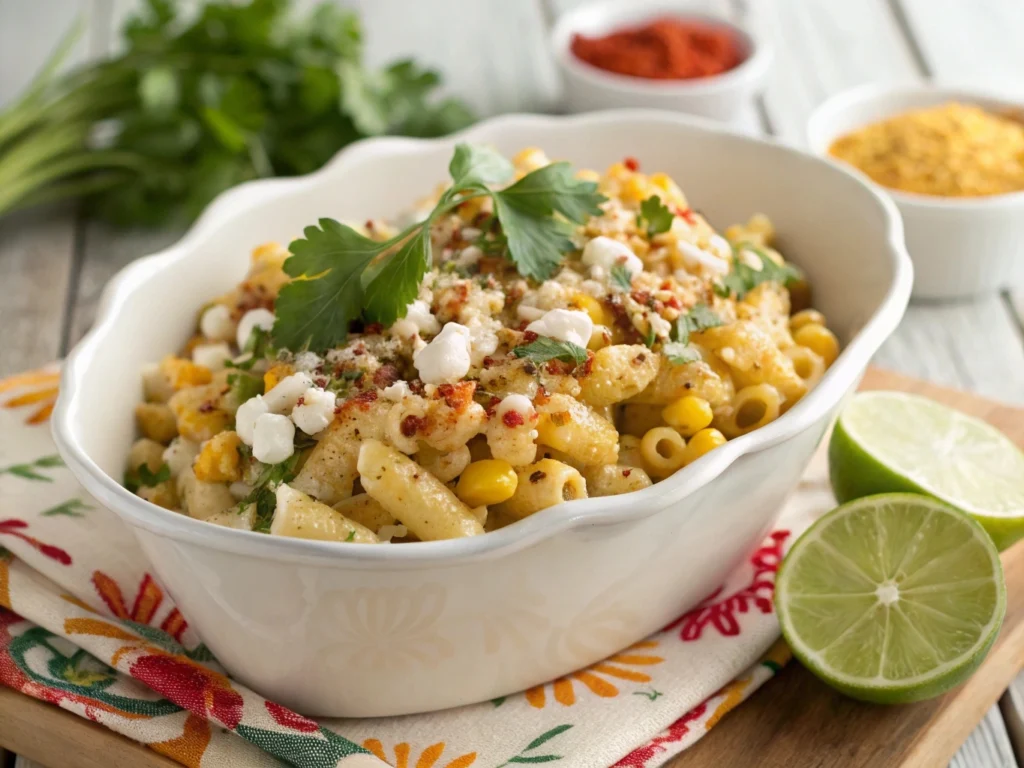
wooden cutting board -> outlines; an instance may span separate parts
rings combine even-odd
[[[699,742],[668,764],[669,768],[706,768],[710,766],[773,768],[929,768],[945,766],[1024,665],[1024,539],[1002,554],[1008,599],[1006,615],[1000,635],[983,664],[964,685],[937,699],[908,705],[885,707],[860,703],[834,692],[795,661],[724,719]],[[1024,410],[873,368],[864,379],[861,389],[893,389],[920,393],[994,424],[1024,448]]]
[[[693,747],[669,763],[670,768],[705,768],[712,766],[771,768],[929,768],[945,765],[1024,665],[1024,541],[1002,554],[1009,597],[1003,630],[985,662],[967,683],[937,700],[896,707],[871,706],[850,700],[832,691],[793,661]],[[0,746],[51,768],[172,768],[175,763],[127,739],[58,708],[0,687]],[[970,395],[873,368],[866,376],[861,389],[893,389],[921,393],[993,423],[1024,447],[1024,411]]]

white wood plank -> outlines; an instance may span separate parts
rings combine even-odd
[[[974,731],[949,764],[951,768],[1016,768],[1017,764],[998,705],[994,706]]]
[[[837,2],[833,0],[735,0],[752,26],[773,41],[776,58],[764,100],[767,113],[776,135],[788,143],[804,145],[806,122],[814,108],[833,93],[867,82],[918,79],[919,72],[894,17],[885,0],[858,0],[854,2]]]
[[[14,768],[47,768],[47,767],[21,756],[17,756],[14,763]]]
[[[52,361],[60,354],[65,302],[70,277],[74,244],[74,218],[67,209],[55,210],[48,209],[0,218],[0,306],[0,326],[4,332],[4,341],[0,348],[0,376],[39,366]]]

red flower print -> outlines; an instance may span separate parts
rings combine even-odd
[[[0,520],[0,535],[9,535],[26,542],[42,554],[55,560],[63,565],[70,565],[72,561],[71,556],[61,548],[43,543],[36,539],[21,532],[28,527],[28,523],[22,520],[13,519]]]
[[[270,701],[266,701],[266,709],[273,719],[280,725],[284,727],[306,733],[319,732],[320,728],[317,722],[300,715],[276,703]]]
[[[163,695],[176,704],[204,718],[212,717],[229,729],[234,729],[240,723],[243,707],[243,700],[240,694],[232,689],[226,677],[189,660],[164,654],[152,654],[141,657],[132,664],[129,671],[131,675]]]
[[[706,627],[712,626],[725,637],[740,635],[740,625],[736,614],[746,614],[753,609],[769,615],[773,610],[774,576],[783,557],[783,544],[790,535],[789,531],[781,530],[772,533],[769,542],[755,552],[751,559],[754,569],[754,574],[750,584],[722,600],[717,599],[721,591],[721,587],[695,608],[667,626],[665,631],[680,627],[680,639],[685,642],[695,641],[701,638]]]
[[[611,768],[645,768],[648,762],[658,755],[667,751],[662,745],[681,741],[689,732],[691,723],[700,718],[706,712],[707,706],[706,700],[674,722],[663,732],[647,743],[637,748],[615,763]]]

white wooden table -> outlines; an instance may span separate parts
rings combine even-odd
[[[800,145],[810,111],[831,93],[868,81],[912,81],[933,78],[942,82],[1024,90],[1024,0],[693,0],[694,5],[767,30],[776,42],[777,58],[765,96],[750,104],[743,127]],[[483,115],[512,111],[558,111],[560,86],[546,48],[546,30],[552,18],[580,0],[346,0],[362,13],[371,64],[410,54],[444,71],[449,88],[464,97]],[[100,289],[110,276],[132,259],[174,240],[178,232],[114,232],[84,219],[71,206],[0,219],[0,375],[39,365],[66,353],[90,325]],[[877,363],[903,372],[1011,402],[1024,403],[1024,285],[1020,290],[969,302],[914,304],[899,329],[878,355]],[[75,15],[85,15],[90,26],[76,53],[81,57],[97,55],[116,45],[115,28],[137,0],[0,0],[0,105],[9,99],[29,78]],[[1024,765],[1024,676],[965,743],[951,765],[962,768]],[[298,6],[312,6],[312,0],[295,0]]]

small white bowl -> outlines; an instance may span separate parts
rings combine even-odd
[[[969,198],[931,196],[884,189],[896,202],[904,222],[907,246],[915,267],[914,297],[934,299],[960,298],[994,292],[1011,285],[1024,285],[1024,192]],[[865,126],[904,112],[954,101],[976,105],[995,113],[1024,109],[1024,101],[1014,101],[974,90],[926,85],[865,85],[838,94],[820,105],[810,117],[807,131],[810,151],[826,158],[833,140]]]
[[[727,122],[735,120],[753,95],[760,89],[772,59],[771,47],[766,40],[721,18],[695,11],[685,2],[667,0],[639,3],[634,0],[608,0],[587,4],[558,17],[550,38],[555,59],[562,73],[564,83],[563,104],[566,111],[574,113],[621,107],[643,107],[683,112]],[[659,80],[621,75],[605,71],[581,60],[570,50],[575,35],[600,36],[624,28],[638,26],[665,16],[694,20],[726,28],[738,37],[743,48],[744,60],[736,67],[719,75],[689,80]]]

